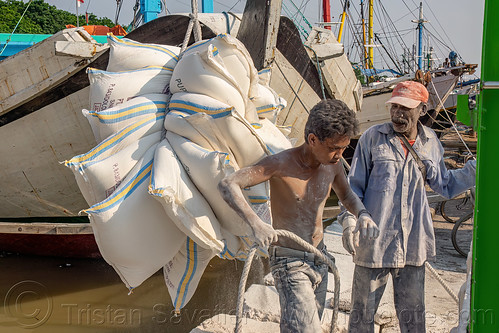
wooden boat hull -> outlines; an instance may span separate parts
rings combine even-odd
[[[0,223],[0,251],[33,255],[88,258],[100,258],[101,256],[93,234],[92,229],[89,223],[43,222],[24,222],[14,221],[10,222],[4,221]]]

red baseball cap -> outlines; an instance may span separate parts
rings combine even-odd
[[[397,84],[395,88],[393,89],[392,96],[386,103],[393,103],[402,105],[408,108],[415,108],[422,102],[427,103],[429,96],[429,94],[425,86],[418,82],[412,81],[405,81]]]

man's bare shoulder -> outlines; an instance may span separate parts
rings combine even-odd
[[[259,161],[256,165],[258,166],[262,166],[266,168],[281,168],[288,164],[296,159],[297,149],[295,148],[290,148],[275,154],[265,157]]]

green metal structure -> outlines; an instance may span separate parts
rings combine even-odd
[[[481,72],[482,88],[479,99],[479,115],[477,179],[477,185],[473,245],[473,268],[471,290],[471,305],[470,324],[471,332],[499,332],[499,266],[498,262],[499,246],[499,215],[496,209],[496,198],[499,188],[499,179],[495,173],[495,170],[499,164],[499,158],[497,142],[497,133],[499,133],[499,62],[497,58],[499,53],[499,19],[499,0],[485,0],[483,40]]]

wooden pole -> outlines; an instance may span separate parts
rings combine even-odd
[[[268,66],[273,61],[275,52],[277,39],[282,2],[282,0],[248,0],[246,4],[241,24],[237,36],[238,39],[245,45],[253,60],[256,68],[259,70]]]

